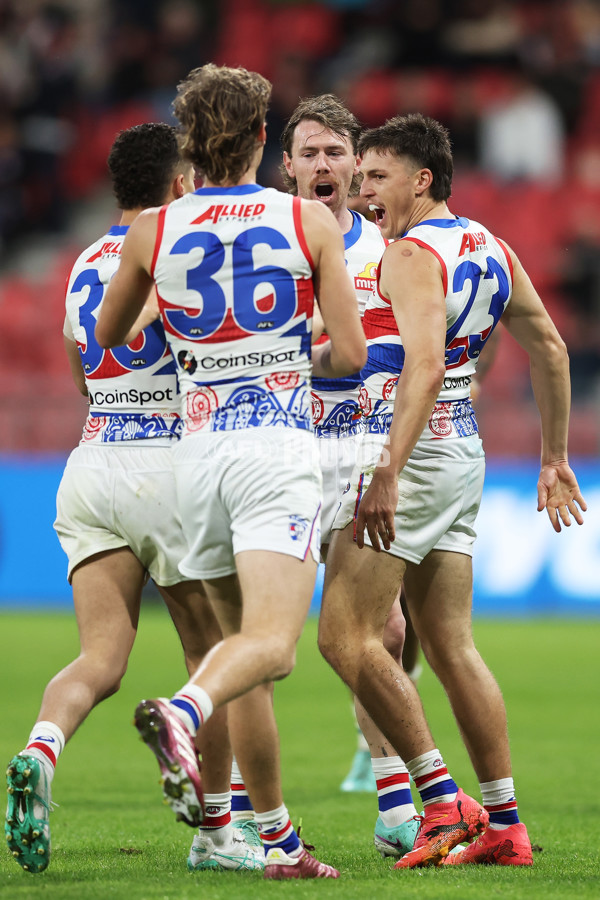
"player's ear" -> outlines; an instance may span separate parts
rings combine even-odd
[[[419,170],[415,175],[416,181],[415,189],[417,194],[421,195],[433,185],[433,175],[430,169],[424,168]]]
[[[283,156],[283,163],[285,167],[287,173],[291,178],[295,178],[295,174],[292,161],[290,157],[286,151],[284,151]]]
[[[257,138],[258,142],[263,145],[266,143],[267,136],[266,133],[266,122],[263,122],[259,130]]]
[[[180,173],[174,178],[172,186],[172,192],[174,199],[178,199],[181,197],[183,197],[186,192],[184,182],[184,174]]]

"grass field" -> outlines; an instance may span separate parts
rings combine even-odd
[[[5,850],[0,855],[0,896],[16,900],[74,900],[78,898],[158,900],[294,897],[444,900],[448,898],[600,898],[600,715],[599,622],[537,621],[525,622],[475,621],[477,643],[501,683],[507,703],[519,808],[533,843],[541,847],[530,870],[474,867],[396,872],[373,851],[372,832],[376,815],[376,798],[369,795],[342,795],[338,789],[352,755],[354,744],[347,691],[317,654],[315,620],[309,620],[299,647],[297,670],[276,688],[276,705],[281,735],[285,799],[295,822],[303,818],[303,836],[317,847],[317,856],[339,867],[342,877],[334,882],[266,883],[256,873],[188,873],[184,866],[193,831],[175,822],[170,811],[161,805],[157,764],[130,724],[134,707],[142,697],[168,694],[180,686],[185,675],[176,636],[162,608],[149,605],[143,612],[138,639],[121,691],[94,711],[62,755],[54,782],[53,798],[60,806],[52,815],[52,861],[47,872],[34,877],[22,871]],[[22,747],[35,720],[45,682],[79,651],[74,617],[63,614],[30,615],[1,613],[0,693],[2,714],[0,760],[3,764]],[[479,797],[477,785],[444,696],[429,670],[424,673],[420,688],[432,727],[453,776],[465,789]]]

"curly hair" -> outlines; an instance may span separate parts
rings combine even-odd
[[[416,166],[430,169],[434,178],[430,189],[431,197],[437,202],[446,201],[451,195],[453,168],[453,160],[449,132],[441,123],[434,119],[418,113],[402,116],[397,116],[386,121],[384,125],[366,131],[360,138],[358,152],[362,157],[369,149],[379,153],[389,152],[398,157],[408,157]]]
[[[107,162],[112,179],[113,191],[120,209],[129,210],[163,205],[167,190],[172,180],[187,164],[182,159],[179,148],[177,130],[174,126],[161,123],[146,123],[131,127],[118,133],[110,151]]]
[[[281,136],[282,149],[291,157],[293,141],[296,128],[302,121],[315,121],[342,138],[349,138],[354,154],[358,149],[358,143],[361,132],[361,125],[353,114],[336,95],[330,93],[301,99],[285,126]],[[289,193],[297,194],[297,181],[289,175],[283,163],[278,167],[285,186]],[[350,186],[349,195],[354,196],[360,192],[361,175],[354,175]]]
[[[182,152],[208,180],[217,185],[234,184],[243,176],[250,166],[256,149],[256,137],[265,120],[271,92],[271,83],[262,76],[241,67],[231,68],[208,64],[192,71],[178,86],[173,110],[183,129]]]

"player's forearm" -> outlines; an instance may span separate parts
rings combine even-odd
[[[531,378],[534,395],[541,419],[542,442],[541,461],[542,465],[568,459],[568,433],[571,397],[568,355],[563,341],[556,341],[553,346],[545,348],[543,355],[531,357]]]
[[[362,331],[355,338],[342,344],[343,350],[340,349],[338,340],[334,345],[331,341],[312,347],[312,360],[313,374],[318,377],[329,378],[341,377],[359,372],[366,362],[366,343]]]

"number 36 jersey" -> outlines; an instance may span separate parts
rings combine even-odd
[[[160,209],[152,270],[157,289],[161,319],[177,365],[185,432],[233,430],[254,427],[311,428],[310,380],[310,348],[314,294],[312,277],[313,265],[301,224],[300,199],[253,183],[229,187],[203,187]]]
[[[512,263],[506,247],[481,224],[461,217],[450,219],[432,219],[423,221],[409,230],[400,240],[413,242],[431,251],[440,262],[446,303],[446,334],[445,353],[446,373],[441,392],[420,440],[463,437],[478,433],[478,429],[470,399],[470,385],[479,355],[510,299],[512,288]],[[387,433],[391,424],[396,384],[404,363],[404,350],[390,302],[376,290],[368,302],[363,321],[368,347],[368,361],[362,372],[363,384],[361,400],[367,433]]]
[[[83,432],[82,443],[104,443],[113,446],[126,442],[150,439],[165,445],[178,438],[182,427],[179,412],[180,403],[174,364],[160,321],[145,328],[130,344],[107,350],[100,347],[95,338],[94,330],[105,291],[120,262],[122,245],[129,226],[113,226],[108,233],[80,254],[72,269],[67,286],[65,336],[77,341],[89,396],[90,408]]]

